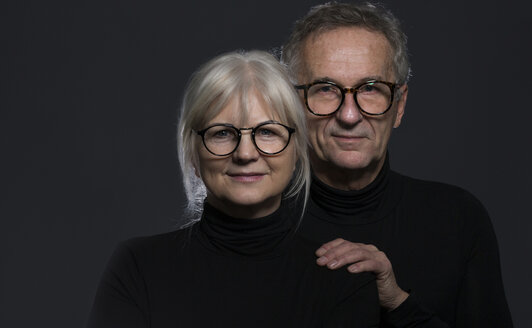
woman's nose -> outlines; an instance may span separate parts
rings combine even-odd
[[[241,131],[242,134],[240,142],[237,148],[233,154],[233,159],[239,162],[245,162],[257,160],[260,155],[252,139],[251,131]]]

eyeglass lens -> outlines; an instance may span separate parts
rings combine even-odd
[[[290,131],[281,124],[271,123],[260,125],[253,129],[251,136],[255,145],[261,152],[269,154],[274,154],[283,150],[289,142],[290,138]],[[204,143],[207,149],[212,153],[216,155],[227,155],[233,152],[238,146],[240,141],[239,130],[235,127],[223,125],[215,125],[206,129],[203,137]]]
[[[371,114],[382,114],[390,107],[392,90],[387,84],[379,82],[369,82],[358,87],[354,93],[358,106],[365,112]],[[341,106],[343,97],[343,91],[339,86],[328,83],[317,83],[308,88],[307,99],[308,106],[314,113],[324,115],[330,114],[336,111]]]

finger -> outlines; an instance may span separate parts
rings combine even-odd
[[[346,241],[345,240],[341,238],[336,238],[338,239],[333,240],[322,245],[315,253],[318,256],[324,256],[322,255],[326,253],[326,251],[339,245]]]
[[[334,260],[338,257],[343,255],[350,251],[354,247],[353,243],[344,240],[339,244],[338,244],[331,248],[327,249],[324,253],[320,251],[321,255],[317,261],[319,265],[324,265]]]
[[[360,261],[356,263],[352,264],[347,267],[347,270],[352,273],[371,272],[375,273],[377,276],[380,271],[380,265],[374,260],[367,260],[365,261]]]
[[[366,249],[357,245],[350,243],[344,243],[337,247],[328,251],[325,255],[319,258],[317,262],[321,265],[327,265],[330,269],[342,267],[347,264],[354,263],[360,261],[371,259],[375,256],[374,252]]]
[[[351,250],[335,257],[328,261],[327,265],[330,269],[343,267],[344,265],[356,263],[364,261],[377,261],[374,252],[369,251],[365,249],[358,247]]]
[[[357,243],[353,243],[342,239],[342,242],[338,244],[333,247],[328,249],[324,252],[319,252],[318,256],[324,258],[319,262],[326,263],[334,259],[339,259],[357,250],[359,250],[371,253],[374,252],[378,252],[378,250],[375,246],[371,245]],[[348,263],[347,261],[343,263]]]
[[[367,272],[373,272],[379,277],[385,276],[389,274],[392,270],[391,264],[383,252],[373,252],[372,256],[363,260],[357,262],[348,266],[347,270],[352,273]]]

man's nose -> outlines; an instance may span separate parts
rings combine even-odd
[[[336,114],[336,118],[341,124],[349,126],[355,125],[363,120],[363,116],[355,101],[354,96],[355,96],[353,92],[346,92],[343,103],[339,109]]]
[[[246,162],[253,161],[257,160],[260,155],[252,140],[251,131],[245,130],[240,133],[242,133],[240,142],[237,148],[233,154],[233,160],[240,162]]]

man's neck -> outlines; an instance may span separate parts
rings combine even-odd
[[[358,169],[349,169],[337,167],[332,167],[329,162],[324,162],[311,155],[312,171],[317,178],[324,183],[334,188],[341,190],[360,190],[367,186],[376,179],[385,162],[385,157],[378,161],[373,163],[366,167]]]

